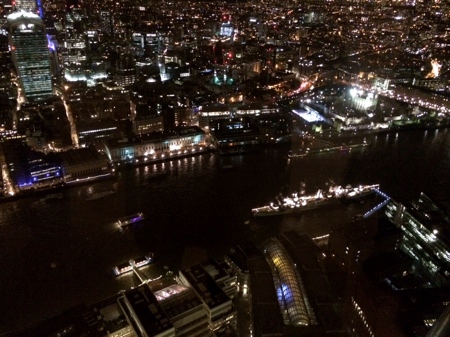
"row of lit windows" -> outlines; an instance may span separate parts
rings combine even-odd
[[[375,336],[370,326],[367,321],[366,317],[363,311],[353,297],[352,298],[352,303],[362,322],[366,328],[369,333],[370,336],[373,337]]]
[[[201,115],[205,117],[218,116],[230,116],[230,112],[228,111],[212,112],[204,112],[204,111],[200,114],[203,114]]]
[[[140,156],[145,155],[151,154],[157,151],[171,150],[173,147],[180,148],[184,145],[191,145],[200,144],[204,139],[204,137],[199,137],[199,135],[193,135],[193,136],[163,141],[158,143],[153,143],[141,144],[133,146],[126,147],[114,148],[110,149],[111,156],[111,160],[122,160],[125,158],[132,158],[136,155]]]
[[[413,217],[407,212],[405,212],[403,225],[401,227],[403,231],[405,236],[409,236],[411,241],[416,241],[418,237],[429,248],[433,250],[433,255],[443,258],[445,261],[450,262],[450,254],[449,249],[441,240],[437,240],[436,234],[438,234],[437,230],[432,232]],[[393,213],[394,213],[397,208],[394,204],[388,204],[386,213],[390,218],[394,217]],[[419,250],[424,250],[417,242],[415,247]],[[433,264],[434,265],[430,266],[431,270],[437,271],[437,267]],[[411,255],[414,254],[410,251]]]
[[[112,127],[108,128],[98,129],[84,131],[80,132],[79,131],[79,135],[83,135],[95,133],[100,132],[116,130],[118,128],[116,127]]]
[[[428,253],[414,241],[414,237],[409,233],[405,233],[401,247],[403,251],[417,261],[423,266],[425,271],[429,274],[429,276],[440,284],[442,283],[446,283],[446,279],[447,273],[443,269],[438,267],[433,261],[433,257]],[[441,273],[444,272],[444,275]],[[420,256],[417,255],[420,254]]]

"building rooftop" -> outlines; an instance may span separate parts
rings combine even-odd
[[[102,155],[93,148],[82,148],[78,149],[71,149],[67,151],[61,152],[55,152],[51,155],[61,162],[64,162],[70,165],[83,164],[90,162],[95,162],[102,159],[106,161],[106,157],[102,157]]]
[[[221,279],[229,277],[229,275],[225,269],[225,265],[221,264],[217,260],[211,259],[204,263],[201,264],[204,268],[216,282],[220,281]]]
[[[146,284],[125,292],[124,295],[134,312],[134,314],[130,317],[137,319],[139,323],[144,329],[146,333],[150,336],[156,335],[173,327],[160,305],[155,296]]]
[[[225,293],[217,284],[214,280],[205,270],[199,263],[195,265],[181,270],[181,272],[199,295],[207,306],[211,309],[221,305],[229,300],[228,296]]]
[[[164,311],[168,317],[172,320],[177,317],[197,307],[202,306],[202,302],[197,296],[192,289],[181,285],[175,284],[154,293]]]
[[[215,112],[219,111],[221,112],[225,112],[229,111],[229,109],[228,105],[215,103],[216,104],[211,104],[203,105],[202,108],[202,113]]]
[[[14,12],[8,15],[7,18],[8,23],[12,24],[17,23],[15,24],[19,23],[24,20],[29,21],[34,21],[41,24],[43,22],[39,15],[29,12],[21,11],[17,11],[19,12]]]

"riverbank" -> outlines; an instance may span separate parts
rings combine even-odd
[[[165,152],[153,157],[134,158],[133,160],[122,161],[117,163],[112,164],[111,170],[109,173],[96,176],[83,177],[49,186],[35,187],[15,193],[14,195],[7,195],[0,197],[0,203],[15,201],[22,198],[33,197],[39,197],[48,195],[53,193],[57,193],[68,188],[102,181],[112,179],[115,177],[116,171],[143,165],[155,164],[193,156],[197,156],[213,151],[209,148],[206,148],[194,151]]]

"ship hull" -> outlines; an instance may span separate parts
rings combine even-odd
[[[257,211],[257,209],[253,209],[253,217],[262,217],[277,216],[289,214],[300,214],[300,213],[335,204],[339,203],[339,199],[333,198],[331,199],[325,199],[314,202],[311,202],[304,206],[295,207],[291,208],[282,208],[284,209],[270,211],[266,210]]]

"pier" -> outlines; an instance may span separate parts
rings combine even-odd
[[[375,190],[373,191],[385,199],[384,200],[368,211],[363,215],[363,218],[366,219],[368,218],[379,210],[383,207],[389,202],[391,198],[389,196],[382,192],[378,189],[373,189]]]
[[[149,253],[148,255],[135,259],[136,260],[132,259],[125,263],[119,265],[114,268],[114,273],[118,276],[133,271],[138,277],[141,281],[142,282],[148,279],[142,273],[141,275],[137,268],[140,268],[153,262],[153,253]]]
[[[308,145],[304,145],[302,149],[297,153],[291,153],[287,156],[290,158],[301,158],[313,154],[324,153],[338,151],[350,151],[353,149],[363,148],[369,145],[365,140],[360,143],[350,144],[346,144],[338,145],[329,141],[321,139],[317,139],[314,137],[310,137],[305,139],[308,143]]]
[[[139,279],[141,283],[143,283],[147,281],[148,279],[138,268],[134,262],[135,261],[130,261],[130,265],[134,273]]]

